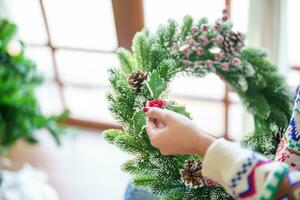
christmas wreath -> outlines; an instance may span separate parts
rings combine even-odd
[[[183,74],[198,77],[202,77],[209,73],[215,73],[231,86],[241,99],[244,105],[253,116],[255,125],[255,131],[243,140],[242,144],[246,147],[271,157],[274,155],[283,131],[287,127],[292,109],[293,98],[287,87],[284,79],[278,72],[275,66],[266,59],[266,53],[262,50],[250,48],[244,48],[244,37],[242,33],[232,31],[232,24],[225,9],[222,17],[218,19],[211,26],[206,18],[201,19],[198,23],[194,24],[192,18],[188,16],[184,18],[183,24],[179,26],[173,21],[169,21],[166,26],[161,26],[155,35],[151,34],[147,30],[137,33],[134,38],[132,46],[132,53],[123,49],[118,50],[118,56],[122,67],[110,69],[110,81],[112,89],[107,96],[110,105],[110,109],[114,116],[123,126],[123,130],[105,130],[105,136],[108,141],[118,146],[125,151],[134,155],[133,159],[126,162],[122,167],[124,171],[134,175],[133,184],[148,188],[151,192],[159,195],[165,199],[232,199],[221,186],[212,180],[201,175],[201,157],[193,155],[164,156],[155,148],[151,146],[145,130],[146,118],[141,109],[146,105],[168,109],[184,115],[190,118],[190,114],[181,106],[167,99],[167,93],[168,83],[178,75]]]

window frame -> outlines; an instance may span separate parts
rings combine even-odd
[[[112,6],[115,23],[118,46],[123,47],[130,50],[132,39],[135,33],[144,27],[144,19],[143,0],[112,0]],[[28,44],[29,47],[46,47],[50,49],[54,72],[54,83],[58,85],[60,100],[64,108],[67,108],[64,92],[64,87],[67,86],[77,87],[89,89],[94,86],[79,84],[66,84],[60,79],[57,62],[56,53],[57,50],[68,50],[84,52],[109,53],[115,53],[116,49],[112,51],[105,51],[97,49],[85,48],[80,48],[68,46],[55,46],[52,39],[45,7],[43,0],[38,0],[39,2],[47,37],[48,38],[47,43],[43,45],[39,44]],[[203,102],[207,101],[212,102],[222,103],[224,107],[224,132],[222,136],[229,140],[229,109],[230,105],[236,103],[230,100],[229,95],[230,90],[227,84],[225,86],[225,90],[223,99],[217,100],[212,98],[202,97],[187,97],[181,96],[181,97]],[[122,127],[116,124],[110,123],[99,122],[81,119],[79,118],[69,117],[64,123],[68,125],[102,130],[110,128],[116,128],[121,129]],[[229,11],[230,16],[231,0],[224,0],[225,4]],[[300,66],[294,66],[292,68],[300,71]]]

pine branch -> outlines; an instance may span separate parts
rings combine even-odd
[[[118,48],[117,55],[120,61],[122,68],[123,72],[128,75],[129,74],[135,69],[135,65],[131,54],[130,52],[123,48],[120,48],[119,50]]]
[[[185,16],[183,22],[183,24],[181,30],[181,39],[184,40],[190,32],[191,28],[192,28],[193,20],[190,16]]]
[[[148,69],[150,66],[150,44],[148,39],[145,34],[146,33],[141,32],[136,34],[133,40],[132,47],[133,53],[134,55],[139,69]]]
[[[144,146],[141,141],[138,140],[130,134],[127,133],[120,130],[117,130],[111,129],[103,132],[105,137],[107,141],[116,145],[121,149],[129,153],[135,154],[139,154],[144,152],[147,151],[147,148],[145,148],[145,144]]]

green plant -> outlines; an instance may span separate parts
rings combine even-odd
[[[68,111],[63,112],[61,115],[48,117],[42,114],[38,103],[34,93],[36,88],[42,81],[41,77],[37,74],[35,63],[25,57],[24,52],[24,44],[14,39],[17,29],[16,25],[5,19],[0,19],[0,150],[3,152],[13,145],[20,137],[31,143],[35,143],[37,141],[33,134],[34,131],[41,128],[47,128],[57,143],[60,144],[59,135],[63,130],[58,126],[57,122],[63,120],[68,115]]]

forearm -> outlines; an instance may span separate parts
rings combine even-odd
[[[195,153],[201,156],[203,158],[206,153],[207,149],[216,141],[216,138],[214,137],[202,130],[199,129],[197,130],[198,134],[198,138],[196,142],[196,146]]]

